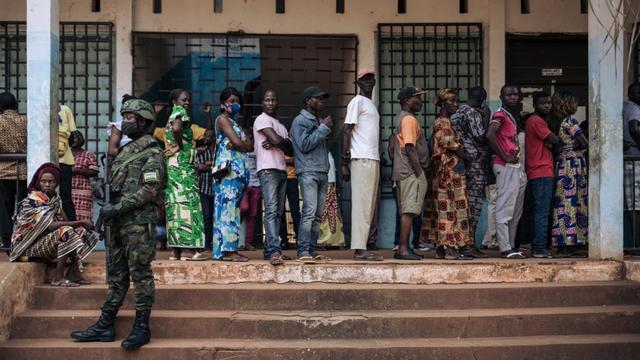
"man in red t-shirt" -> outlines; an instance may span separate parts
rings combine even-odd
[[[533,97],[533,103],[535,111],[528,119],[525,126],[525,136],[526,170],[528,181],[530,182],[534,200],[534,224],[532,249],[534,258],[553,258],[552,254],[549,250],[547,241],[548,221],[554,184],[554,162],[551,148],[559,142],[559,137],[549,129],[546,119],[549,115],[551,108],[551,98],[547,92],[534,92]]]
[[[493,115],[488,128],[486,137],[489,145],[494,153],[493,162],[493,170],[496,177],[496,204],[495,208],[496,224],[496,235],[498,244],[503,257],[507,259],[524,259],[525,257],[519,250],[514,248],[517,225],[522,213],[525,191],[527,182],[523,164],[521,160],[521,150],[518,138],[518,129],[516,117],[519,111],[521,100],[521,93],[519,87],[512,85],[504,85],[499,93],[502,105]]]

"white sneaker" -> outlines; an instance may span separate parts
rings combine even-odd
[[[393,251],[397,251],[399,246],[400,245],[396,245],[393,247]]]
[[[431,244],[418,243],[414,248],[415,250],[425,252],[430,251],[433,249],[433,245]]]

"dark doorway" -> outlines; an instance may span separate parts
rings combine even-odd
[[[579,109],[575,117],[580,121],[585,120],[587,115],[586,108],[588,100],[588,46],[586,34],[550,34],[528,35],[507,34],[506,75],[507,82],[519,85],[522,89],[524,97],[524,112],[532,111],[531,92],[542,90],[552,93],[559,89],[571,90],[579,99]]]

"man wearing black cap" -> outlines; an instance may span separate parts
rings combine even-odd
[[[401,214],[401,226],[398,249],[394,255],[395,259],[410,260],[421,260],[421,256],[414,253],[409,247],[409,237],[411,232],[414,216],[421,216],[428,184],[425,173],[429,165],[429,151],[427,142],[420,125],[415,116],[422,108],[422,100],[420,96],[426,92],[412,87],[403,87],[397,95],[402,109],[398,117],[397,132],[391,139],[393,143],[393,163],[392,180],[397,183],[398,205]]]
[[[329,168],[327,139],[330,133],[333,123],[331,115],[323,118],[317,115],[325,108],[329,94],[318,87],[313,86],[305,89],[303,93],[303,100],[305,107],[293,121],[290,134],[294,152],[296,172],[301,190],[303,201],[301,219],[299,227],[297,250],[298,261],[305,263],[312,263],[319,260],[326,260],[326,257],[317,253],[316,247],[319,229],[324,209],[328,182],[328,174]]]

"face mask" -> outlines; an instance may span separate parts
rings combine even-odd
[[[225,106],[225,110],[233,116],[237,115],[240,112],[241,106],[239,103],[234,103],[232,104],[226,104]]]
[[[123,121],[122,126],[122,132],[124,135],[131,136],[136,135],[139,131],[137,122],[133,122]]]

